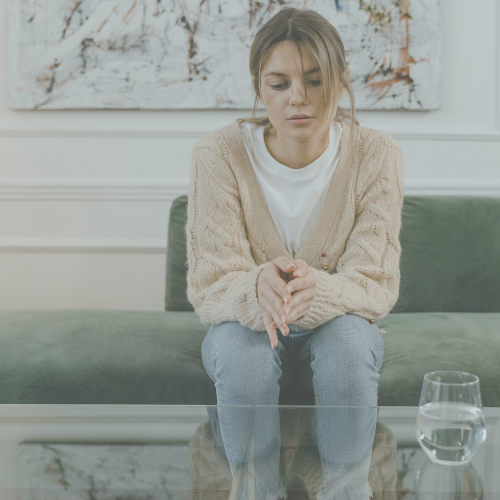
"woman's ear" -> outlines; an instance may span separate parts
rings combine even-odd
[[[343,86],[342,85],[342,89],[338,95],[338,101],[340,101],[344,96],[347,90],[347,88]]]
[[[342,86],[342,90],[341,90],[339,95],[338,96],[338,100],[340,100],[344,97],[346,92],[347,92],[347,86],[346,88],[343,84]],[[347,76],[346,78],[349,82],[350,80],[350,70],[348,67],[345,71],[346,74],[347,72]]]

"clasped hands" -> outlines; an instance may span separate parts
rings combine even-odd
[[[279,256],[263,269],[259,276],[257,289],[259,306],[273,349],[279,344],[275,328],[279,328],[283,335],[288,335],[289,331],[287,323],[291,323],[305,315],[313,300],[317,283],[316,276],[308,264],[302,259],[291,260],[283,256]]]

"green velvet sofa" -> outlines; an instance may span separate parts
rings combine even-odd
[[[201,344],[208,327],[201,324],[186,296],[186,246],[184,228],[186,220],[187,195],[174,199],[168,223],[167,269],[165,312],[115,311],[29,311],[0,313],[0,404],[216,404],[215,388],[201,365]],[[457,196],[405,196],[401,237],[401,284],[398,302],[388,316],[376,322],[384,330],[385,354],[379,381],[379,405],[402,406],[418,404],[424,373],[436,370],[458,370],[477,374],[480,378],[484,406],[500,406],[500,198]],[[293,387],[280,393],[280,404],[314,404],[313,394]]]

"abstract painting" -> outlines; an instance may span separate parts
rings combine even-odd
[[[440,109],[441,38],[440,0],[248,0],[90,0],[9,0],[9,105],[16,109],[253,109],[254,98],[249,65],[250,46],[257,31],[284,6],[314,10],[325,17],[339,31],[345,47],[357,109],[397,109],[420,110]],[[348,106],[348,94],[338,104]]]

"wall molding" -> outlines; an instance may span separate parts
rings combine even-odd
[[[0,137],[51,137],[55,138],[64,137],[91,138],[170,138],[174,139],[181,138],[202,138],[211,131],[209,130],[187,130],[183,131],[175,130],[90,130],[44,130],[2,129],[0,132]]]
[[[102,253],[149,254],[166,254],[166,239],[94,239],[90,238],[84,239],[62,238],[0,238],[0,253]]]
[[[32,180],[31,183],[18,183],[0,184],[0,201],[97,201],[153,201],[172,202],[176,197],[187,194],[188,182],[181,182],[146,184],[142,183],[132,184],[101,184],[85,182],[79,182],[56,184],[46,184]],[[65,253],[166,254],[166,239],[107,239],[85,238],[81,239],[71,238],[0,238],[0,253]],[[500,197],[500,179],[495,181],[439,180],[409,180],[405,182],[405,195],[459,195]]]
[[[0,180],[0,201],[110,201],[171,202],[178,197],[187,194],[189,190],[189,180],[179,181],[171,181],[148,179],[114,182],[110,180],[95,181],[85,180],[63,180],[47,182],[40,179],[6,180]],[[484,179],[476,180],[461,179],[421,180],[405,179],[405,194],[430,194],[496,196],[500,196],[500,178],[493,180]]]
[[[26,179],[17,181],[0,181],[0,201],[122,201],[171,202],[176,198],[188,193],[189,187],[189,181],[168,181],[142,180],[123,182],[115,182],[103,180],[99,182],[83,180],[61,180],[48,183],[38,179]]]
[[[196,130],[81,130],[68,130],[0,129],[0,137],[19,137],[23,138],[32,137],[40,137],[63,138],[67,137],[84,138],[140,138],[177,139],[181,138],[200,139],[214,129]],[[468,141],[491,142],[500,142],[500,125],[496,127],[463,128],[459,127],[410,128],[400,127],[396,130],[379,128],[389,133],[396,140],[439,141]]]
[[[496,93],[495,97],[496,101],[495,103],[496,119],[496,127],[497,131],[500,131],[500,2],[496,1],[496,51],[494,64],[496,69],[496,78],[495,85]]]

